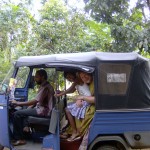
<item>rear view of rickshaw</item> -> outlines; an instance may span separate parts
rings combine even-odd
[[[27,75],[24,87],[20,88],[16,88],[15,93],[15,97],[19,100],[26,101],[28,96],[28,90],[31,86],[31,80],[34,67],[35,68],[39,68],[54,69],[57,71],[62,71],[73,69],[77,71],[83,71],[92,74],[94,82],[95,109],[95,113],[92,121],[90,125],[88,137],[87,148],[89,150],[122,150],[139,149],[150,148],[150,107],[150,63],[149,59],[143,57],[135,52],[131,53],[114,53],[92,52],[87,52],[83,53],[78,53],[58,54],[42,56],[28,56],[19,58],[16,62],[14,68],[15,68],[12,77],[15,78],[19,69],[23,67],[28,68],[29,71]],[[7,93],[3,92],[0,96],[0,122],[4,122],[0,124],[0,144],[5,147],[12,149],[14,149],[10,142],[9,121],[9,116],[8,118],[9,110],[8,108],[9,104],[8,97]],[[59,127],[60,123],[58,117],[59,119],[59,108],[54,112],[56,118],[54,130],[56,131],[50,133],[43,138],[42,147],[44,150],[52,148],[55,150],[61,150],[59,134]],[[50,121],[50,130],[52,124]]]

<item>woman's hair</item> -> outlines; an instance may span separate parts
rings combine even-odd
[[[69,74],[76,78],[76,72],[74,71],[64,71],[64,78],[66,78],[68,74]]]
[[[91,76],[92,76],[92,73],[88,73],[83,71],[78,71],[78,75],[80,75],[82,73],[87,74]]]

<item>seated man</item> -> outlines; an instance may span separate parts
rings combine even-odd
[[[26,142],[24,139],[23,129],[24,127],[24,120],[29,116],[50,116],[51,111],[53,106],[54,90],[52,86],[51,86],[47,80],[47,74],[45,70],[41,69],[41,70],[36,71],[35,77],[34,79],[37,84],[40,85],[37,95],[35,98],[35,99],[24,102],[20,102],[15,100],[12,100],[11,103],[17,106],[29,106],[33,105],[36,107],[32,108],[32,107],[27,109],[23,109],[19,110],[14,113],[14,117],[13,128],[14,126],[13,132],[13,136],[15,140],[12,144],[15,146],[18,145],[26,144]]]

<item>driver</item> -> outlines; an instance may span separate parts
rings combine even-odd
[[[26,144],[26,142],[24,139],[23,129],[24,127],[24,120],[27,119],[28,116],[50,116],[51,111],[53,106],[54,90],[53,88],[47,80],[47,73],[45,70],[41,69],[41,70],[36,71],[35,77],[34,79],[37,84],[40,85],[38,92],[36,96],[33,100],[30,100],[25,102],[21,102],[14,100],[11,101],[12,104],[18,106],[29,106],[34,105],[35,107],[33,108],[31,107],[27,109],[22,109],[15,112],[14,115],[13,128],[14,126],[13,132],[14,142],[11,143],[14,145],[14,146]]]

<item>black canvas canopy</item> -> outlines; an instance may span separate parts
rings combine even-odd
[[[133,73],[131,75],[131,81],[130,81],[128,97],[127,102],[127,106],[130,108],[149,108],[150,106],[150,60],[141,62],[143,61],[137,59],[135,63],[133,65]]]
[[[150,106],[150,63],[149,59],[143,57],[137,53],[136,52],[126,53],[117,53],[97,52],[85,52],[81,53],[77,53],[57,54],[50,55],[34,56],[29,56],[21,57],[16,61],[15,66],[16,67],[45,65],[50,67],[55,64],[67,66],[85,66],[94,68],[98,70],[102,70],[101,64],[112,64],[110,65],[117,64],[128,64],[131,66],[131,70],[130,74],[128,78],[128,82],[126,90],[126,92],[122,94],[110,94],[106,92],[103,93],[99,91],[101,91],[103,85],[99,84],[99,81],[95,91],[98,91],[98,95],[96,100],[97,102],[97,109],[107,109],[132,108],[130,109],[149,108]],[[98,75],[100,74],[95,74],[95,78],[96,82],[100,80],[101,78],[102,77]],[[93,72],[94,70],[90,68]],[[108,72],[109,74],[109,69]]]

